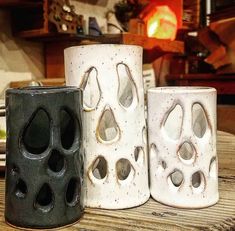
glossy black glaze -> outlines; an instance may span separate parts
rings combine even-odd
[[[83,211],[83,196],[81,191],[83,179],[83,153],[81,128],[82,114],[82,91],[73,87],[31,87],[20,89],[11,89],[6,92],[7,136],[6,163],[6,181],[5,214],[6,221],[16,226],[35,228],[46,228],[63,226],[77,221],[82,215]]]

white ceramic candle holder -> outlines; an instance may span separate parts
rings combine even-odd
[[[86,196],[85,205],[89,207],[98,207],[110,209],[117,209],[137,206],[147,201],[149,197],[148,172],[148,163],[146,147],[146,126],[144,114],[144,98],[142,74],[142,48],[137,46],[119,45],[89,45],[85,46],[72,47],[65,50],[65,62],[66,84],[80,87],[84,89],[84,142],[86,156],[85,159],[85,194]]]
[[[200,208],[209,206],[215,204],[218,200],[219,196],[218,191],[218,169],[216,147],[216,91],[214,88],[200,87],[163,87],[161,88],[153,88],[148,91],[148,127],[150,158],[149,156],[150,170],[150,190],[152,197],[158,201],[171,206],[186,208]]]

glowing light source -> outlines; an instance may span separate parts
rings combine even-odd
[[[177,19],[175,13],[167,6],[159,6],[155,8],[156,10],[147,21],[147,32],[149,37],[154,37],[160,39],[167,39],[174,40],[176,36],[177,30]]]
[[[154,35],[157,30],[159,25],[158,21],[154,21],[150,23],[149,22],[148,35],[150,37],[154,36]]]

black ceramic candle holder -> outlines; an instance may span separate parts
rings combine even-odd
[[[5,217],[7,222],[15,226],[35,228],[46,228],[63,226],[77,221],[81,217],[83,209],[83,198],[81,189],[83,173],[83,155],[81,127],[81,90],[71,87],[47,88],[49,87],[31,87],[33,88],[13,89],[8,90],[6,94],[7,134],[6,167],[6,184]]]

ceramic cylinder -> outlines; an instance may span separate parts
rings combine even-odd
[[[66,84],[81,87],[83,91],[84,123],[87,127],[84,127],[85,163],[85,190],[86,197],[85,204],[90,207],[98,207],[110,209],[118,209],[131,207],[139,205],[147,201],[149,197],[148,176],[146,144],[146,124],[144,114],[144,98],[142,74],[142,48],[137,46],[117,45],[111,45],[92,45],[76,47],[72,47],[65,50],[65,64]]]
[[[81,191],[83,172],[83,149],[81,145],[82,136],[81,111],[81,91],[76,88],[63,87],[59,88],[37,87],[17,89],[7,90],[6,97],[7,133],[6,164],[6,184],[5,207],[5,217],[7,222],[15,226],[34,228],[45,228],[56,227],[69,224],[78,220],[82,216],[84,200]]]
[[[209,206],[215,204],[218,200],[219,196],[218,191],[218,169],[216,147],[216,91],[214,88],[200,87],[163,87],[161,88],[155,88],[148,90],[148,132],[150,156],[150,191],[153,198],[162,203],[172,206],[186,208],[200,208]]]

